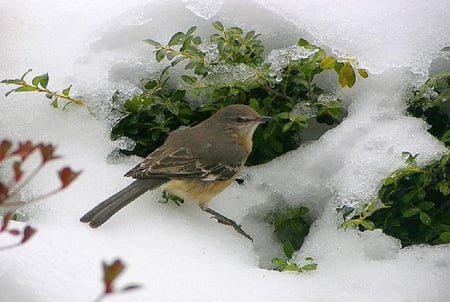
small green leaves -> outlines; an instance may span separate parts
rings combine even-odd
[[[370,217],[376,228],[380,228],[387,234],[400,239],[403,246],[422,243],[433,244],[447,243],[447,235],[442,233],[450,232],[450,211],[448,211],[449,195],[445,195],[448,184],[448,178],[447,174],[450,168],[449,153],[423,167],[419,167],[416,162],[417,155],[413,156],[409,153],[404,152],[408,157],[406,167],[394,171],[384,182],[378,193],[380,201],[389,205],[389,208],[375,210]]]
[[[13,93],[24,92],[36,92],[43,93],[48,99],[52,100],[51,106],[57,109],[59,105],[58,100],[61,99],[65,99],[68,103],[64,107],[64,108],[69,104],[84,105],[83,101],[72,97],[69,95],[71,86],[66,88],[60,93],[52,91],[47,88],[49,80],[49,77],[47,73],[33,78],[31,84],[24,80],[25,76],[32,70],[30,69],[19,79],[5,79],[0,82],[1,83],[9,85],[16,85],[20,87],[14,89],[10,91],[5,94],[6,97]]]
[[[422,85],[414,90],[409,98],[407,112],[411,115],[425,120],[430,126],[427,131],[444,143],[447,147],[450,146],[450,120],[447,108],[450,101],[450,72],[444,72],[431,77]]]
[[[373,221],[367,219],[372,216],[374,212],[378,211],[378,210],[390,208],[385,205],[379,205],[373,201],[365,205],[358,211],[360,212],[359,216],[355,216],[350,219],[346,220],[338,226],[343,229],[354,228],[359,228],[363,230],[368,230],[373,231],[376,227]]]
[[[311,257],[307,257],[302,265],[293,262],[287,261],[281,258],[274,258],[270,261],[276,266],[275,269],[281,272],[286,271],[290,271],[300,273],[316,270],[318,266]]]

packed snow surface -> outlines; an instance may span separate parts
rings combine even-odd
[[[363,233],[338,229],[339,220],[334,208],[342,204],[355,205],[373,199],[383,177],[404,164],[401,151],[419,154],[418,161],[424,163],[437,158],[445,151],[445,147],[428,134],[424,121],[405,116],[405,94],[412,86],[421,84],[433,69],[438,70],[450,65],[447,58],[440,58],[439,50],[450,45],[449,0],[347,1],[321,0],[178,1],[120,0],[80,1],[17,0],[4,2],[0,11],[0,79],[18,77],[31,67],[34,75],[49,72],[51,88],[60,89],[73,85],[72,93],[86,99],[89,109],[72,107],[65,111],[51,109],[44,97],[29,93],[3,96],[12,87],[0,86],[0,139],[44,141],[55,144],[62,159],[46,168],[23,194],[35,195],[58,186],[55,171],[66,164],[83,173],[68,189],[46,201],[21,209],[19,214],[39,231],[33,239],[22,247],[0,252],[0,301],[93,301],[102,289],[101,262],[121,258],[127,266],[117,285],[142,284],[141,289],[111,297],[104,301],[374,301],[450,301],[450,246],[417,246],[401,249],[398,241],[377,231]],[[218,20],[227,25],[260,32],[268,51],[281,48],[288,54],[301,36],[337,56],[356,58],[360,68],[367,68],[369,79],[359,80],[353,89],[340,89],[332,79],[323,76],[322,83],[348,104],[349,114],[343,122],[320,138],[264,165],[246,169],[246,185],[233,184],[210,203],[211,207],[240,222],[256,238],[253,244],[230,228],[217,223],[191,203],[180,206],[159,204],[160,192],[149,192],[124,209],[103,226],[94,230],[79,222],[79,217],[94,205],[130,182],[121,176],[140,159],[110,157],[118,143],[110,141],[108,130],[114,117],[108,116],[107,103],[115,88],[133,95],[137,81],[157,70],[151,47],[141,41],[147,37],[164,42],[174,33],[197,24],[199,33],[211,33],[211,23]],[[265,269],[271,258],[282,255],[280,248],[272,239],[268,226],[261,223],[263,215],[272,209],[297,204],[308,206],[316,219],[304,245],[294,257],[299,262],[311,256],[319,269],[304,274],[282,273]]]

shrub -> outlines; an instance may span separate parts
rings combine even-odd
[[[437,160],[423,167],[419,167],[415,161],[415,156],[409,155],[407,167],[395,171],[384,180],[381,188],[378,193],[379,200],[382,202],[382,206],[377,208],[373,202],[365,207],[363,213],[343,223],[342,226],[346,227],[350,226],[358,227],[362,230],[382,229],[388,235],[400,239],[403,247],[411,245],[424,243],[433,245],[446,243],[450,243],[450,153],[447,153]]]
[[[307,127],[309,119],[314,118],[320,123],[331,125],[339,123],[344,115],[344,109],[340,100],[330,97],[314,82],[315,76],[327,70],[335,70],[339,77],[339,82],[342,87],[352,87],[356,79],[356,73],[349,60],[340,62],[337,58],[328,56],[324,50],[301,39],[295,46],[270,52],[267,59],[263,58],[264,47],[259,35],[252,31],[245,32],[241,29],[236,27],[225,28],[220,22],[214,22],[213,26],[216,32],[205,39],[195,35],[196,27],[192,27],[186,32],[175,33],[166,45],[150,39],[144,40],[154,47],[154,54],[157,62],[168,61],[167,66],[157,75],[149,79],[143,80],[143,93],[124,101],[120,100],[120,93],[115,94],[112,101],[119,104],[119,110],[124,116],[113,128],[111,132],[112,139],[127,137],[133,140],[136,144],[133,150],[121,150],[126,154],[136,154],[144,157],[162,144],[169,132],[183,125],[193,125],[205,119],[224,106],[237,103],[248,104],[261,114],[273,116],[275,121],[263,127],[259,127],[255,133],[253,151],[248,160],[248,164],[263,163],[299,146],[298,131]],[[175,66],[184,66],[181,75],[173,72]],[[366,77],[368,73],[362,69],[358,69],[359,76]]]
[[[443,142],[444,142],[447,147],[450,145],[450,73],[447,72],[431,77],[422,85],[414,91],[413,95],[408,101],[408,105],[407,112],[416,117],[424,119],[430,126],[429,132]]]

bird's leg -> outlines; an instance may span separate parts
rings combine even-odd
[[[231,219],[215,211],[210,208],[202,208],[202,210],[214,216],[210,218],[215,218],[220,223],[231,226],[240,234],[252,241],[253,241],[252,237],[245,232],[241,227],[241,226]]]

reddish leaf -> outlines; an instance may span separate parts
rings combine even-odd
[[[104,262],[103,263],[103,269],[104,275],[103,279],[105,288],[105,293],[109,294],[113,292],[113,282],[124,269],[125,267],[119,259],[118,259],[113,262],[113,263],[109,265]]]
[[[42,162],[45,163],[51,160],[59,158],[59,156],[55,156],[54,153],[55,149],[53,145],[49,144],[47,145],[41,144],[38,146],[41,153],[42,158]]]
[[[19,230],[15,229],[9,229],[8,232],[10,234],[16,236],[20,235],[21,233]]]
[[[0,206],[8,197],[9,189],[6,185],[1,182],[0,183]]]
[[[15,178],[14,176],[15,182],[19,182],[23,175],[23,171],[21,169],[21,162],[17,161],[15,163],[14,161],[13,167]]]
[[[30,142],[32,141],[27,141],[23,143],[21,142],[19,143],[19,147],[11,154],[15,155],[19,155],[22,159],[22,161],[26,159],[34,150],[36,147]]]
[[[62,183],[61,188],[65,188],[82,172],[76,172],[72,171],[70,167],[65,167],[58,172],[59,176],[60,179]]]
[[[23,232],[23,237],[21,241],[22,244],[26,242],[35,234],[37,230],[34,228],[30,226],[26,226]]]
[[[12,144],[10,141],[4,140],[0,142],[0,161],[1,161],[5,158],[6,158],[8,152]]]
[[[9,212],[7,213],[3,216],[2,223],[0,230],[0,232],[2,232],[6,230],[8,226],[9,222],[12,218],[13,217],[13,213]]]

